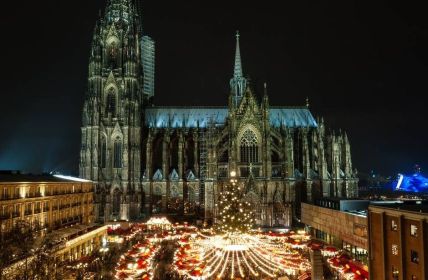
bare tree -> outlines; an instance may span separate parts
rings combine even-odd
[[[0,280],[2,280],[5,268],[10,264],[12,258],[13,252],[11,244],[7,241],[4,241],[0,242]]]
[[[23,262],[25,265],[25,274],[27,273],[28,263],[28,257],[31,253],[31,249],[34,243],[34,236],[32,231],[31,226],[27,221],[23,220],[18,220],[10,232],[4,235],[1,243],[0,262],[0,279],[4,279],[4,271],[7,267],[16,262],[24,260]]]
[[[24,270],[24,279],[27,280],[28,278],[29,267],[28,266],[29,257],[33,254],[34,236],[31,226],[27,221],[21,220],[18,221],[14,231],[14,236],[15,240],[14,243],[18,245],[19,252],[18,257],[24,260],[25,267]]]
[[[44,237],[41,241],[40,245],[34,252],[32,260],[29,266],[29,271],[30,279],[39,279],[54,280],[58,279],[57,267],[59,265],[56,260],[53,248],[55,243],[52,239],[48,237]]]

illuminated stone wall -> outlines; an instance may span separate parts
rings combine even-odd
[[[93,186],[92,182],[85,182],[59,181],[50,182],[45,179],[38,181],[24,181],[0,182],[0,213],[1,217],[0,222],[2,234],[6,234],[20,221],[24,221],[31,227],[36,230],[46,228],[51,230],[78,223],[87,224],[94,222],[93,199]]]
[[[108,5],[105,13],[99,20],[94,31],[89,64],[88,90],[83,108],[82,138],[79,170],[80,177],[92,180],[96,184],[95,208],[96,218],[101,221],[143,219],[153,214],[193,215],[208,222],[215,221],[217,210],[215,205],[222,186],[228,182],[230,172],[236,172],[238,183],[245,186],[243,195],[256,206],[257,226],[290,226],[301,217],[300,203],[323,197],[356,197],[358,179],[352,165],[350,144],[346,133],[328,133],[323,120],[314,118],[310,111],[308,102],[302,106],[270,106],[266,84],[262,100],[258,99],[243,73],[238,34],[236,44],[234,73],[230,82],[231,92],[223,107],[191,107],[191,101],[187,107],[156,107],[151,93],[143,93],[144,72],[140,44],[142,36],[140,15],[136,13],[132,3],[126,1],[126,14],[118,3]]]
[[[313,228],[334,236],[341,240],[358,247],[368,250],[368,222],[366,217],[359,216],[352,214],[332,209],[317,206],[305,203],[302,203],[302,223],[310,226]]]

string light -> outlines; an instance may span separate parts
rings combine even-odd
[[[181,260],[190,264],[187,269],[180,270],[181,274],[186,275],[193,279],[212,279],[212,277],[219,279],[234,278],[238,276],[244,277],[246,271],[255,277],[263,277],[276,278],[283,275],[296,276],[301,272],[310,270],[310,264],[308,260],[292,248],[292,242],[290,236],[272,237],[262,234],[249,234],[236,233],[234,234],[216,235],[210,236],[201,234],[194,239],[189,239],[186,248],[186,252],[185,256],[181,256]],[[191,272],[197,267],[201,273],[196,276],[192,276]],[[306,235],[295,234],[292,236],[296,238],[307,239]]]
[[[304,249],[309,238],[304,231],[295,233],[281,234],[264,233],[252,230],[254,216],[250,202],[246,201],[241,188],[236,185],[236,179],[231,179],[231,185],[224,186],[217,204],[219,211],[218,222],[213,229],[201,230],[187,227],[178,234],[180,225],[173,225],[163,218],[156,218],[149,221],[145,226],[156,228],[173,228],[174,235],[156,236],[152,238],[148,238],[145,244],[128,252],[131,257],[138,253],[144,255],[144,260],[148,264],[139,268],[136,262],[128,262],[123,259],[116,269],[116,276],[127,274],[131,278],[145,272],[148,279],[153,278],[153,257],[160,248],[160,242],[165,239],[175,239],[180,247],[175,251],[172,267],[183,277],[196,280],[231,279],[238,277],[243,278],[247,275],[257,278],[277,278],[283,276],[295,277],[310,270],[310,264],[308,259],[296,250]]]

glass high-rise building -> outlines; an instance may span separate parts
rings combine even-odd
[[[143,88],[143,92],[148,98],[152,98],[154,96],[155,80],[155,44],[154,40],[150,37],[146,35],[142,37],[141,52],[142,58],[143,72],[144,78]]]

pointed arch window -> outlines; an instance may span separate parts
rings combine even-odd
[[[109,113],[110,113],[114,116],[116,112],[116,97],[115,90],[112,88],[110,88],[108,94],[107,94],[105,111],[106,115]]]
[[[113,167],[116,168],[121,168],[122,166],[122,142],[120,138],[121,137],[117,137],[114,142],[114,160]]]
[[[116,68],[117,67],[118,55],[118,45],[115,39],[111,39],[114,40],[108,45],[107,52],[108,62],[108,66],[112,68]]]
[[[246,130],[242,136],[240,140],[240,154],[241,162],[246,163],[253,163],[258,162],[259,154],[259,149],[258,140],[256,134],[251,130]]]
[[[119,215],[120,212],[121,196],[122,195],[119,189],[115,189],[113,195],[113,207],[112,211],[113,215]]]
[[[106,140],[103,136],[101,139],[101,146],[100,163],[101,168],[105,168],[106,166],[107,147],[106,142]]]

